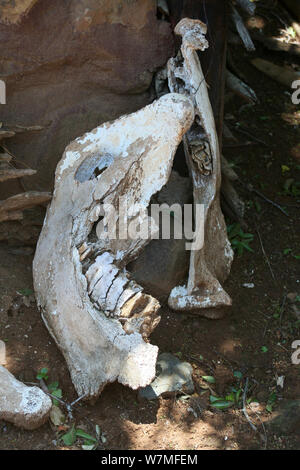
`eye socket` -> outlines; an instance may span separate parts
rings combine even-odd
[[[75,179],[81,183],[98,177],[113,163],[114,159],[113,155],[107,154],[96,154],[86,158],[80,165],[77,170],[75,174]]]

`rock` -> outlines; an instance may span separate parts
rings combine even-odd
[[[277,412],[277,416],[270,422],[269,421],[269,426],[272,432],[282,435],[283,434],[289,434],[299,430],[300,422],[300,399],[296,400],[288,400],[283,403],[280,408]]]
[[[25,165],[38,171],[37,176],[23,179],[26,189],[51,190],[56,165],[66,145],[76,137],[107,121],[141,108],[153,100],[149,88],[153,74],[173,53],[173,41],[170,23],[156,19],[156,3],[151,0],[127,0],[123,2],[116,0],[54,0],[50,2],[38,0],[18,25],[3,24],[5,20],[4,9],[34,4],[28,0],[13,1],[0,0],[0,42],[6,46],[0,50],[1,73],[0,78],[5,81],[7,90],[6,105],[1,107],[1,122],[18,124],[22,126],[39,125],[44,129],[20,133],[10,139],[10,150],[15,156],[22,155],[22,161]],[[14,194],[17,183],[3,183],[3,194],[9,195]]]
[[[166,300],[173,288],[186,278],[188,273],[190,252],[186,250],[184,239],[178,240],[172,238],[169,240],[160,239],[151,241],[137,259],[128,265],[128,269],[135,280],[144,287],[145,291],[161,300]],[[157,196],[157,203],[161,204],[165,203],[171,206],[176,203],[182,205],[192,202],[192,187],[190,179],[185,177],[181,177],[177,172],[172,171],[169,181],[160,192]]]
[[[192,366],[186,362],[182,362],[176,357],[169,353],[163,353],[158,356],[156,371],[156,377],[152,384],[139,390],[139,397],[144,398],[149,400],[156,399],[160,396],[167,396],[176,393],[181,393],[192,394],[194,391],[194,386],[192,378]]]
[[[52,404],[51,400],[42,390],[37,387],[28,387],[19,381],[8,371],[4,367],[0,366],[0,419],[11,422],[15,425],[29,430],[39,428],[48,418]]]

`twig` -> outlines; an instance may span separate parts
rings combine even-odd
[[[237,0],[238,5],[247,13],[252,16],[255,14],[256,7],[255,3],[250,2],[252,1],[246,0]]]
[[[283,312],[284,314],[284,309],[286,301],[287,295],[285,294],[283,298],[283,299],[280,311],[280,327],[282,323]]]
[[[255,47],[248,31],[244,24],[244,23],[241,17],[236,9],[232,6],[231,17],[235,25],[237,31],[242,40],[245,47],[248,51],[255,51]]]
[[[237,126],[233,129],[238,132],[243,134],[249,137],[253,140],[260,144],[264,145],[265,147],[269,147],[269,145],[265,142],[261,140],[244,129],[240,126]]]
[[[255,92],[252,88],[231,72],[228,69],[226,72],[226,85],[229,89],[252,105],[259,101],[258,100],[258,99]]]
[[[257,428],[251,421],[246,409],[246,401],[248,386],[248,376],[246,379],[243,396],[243,408],[242,410],[246,418],[252,429],[256,432],[257,432]]]
[[[289,218],[290,217],[288,213],[277,203],[271,200],[265,196],[261,192],[257,190],[250,184],[246,185],[244,185],[249,192],[253,192],[266,201],[278,209],[285,215]]]
[[[264,432],[264,436],[261,435],[261,437],[264,437],[265,449],[263,450],[266,450],[268,441],[267,434],[265,427],[263,422],[258,414],[258,413],[255,412],[256,416],[260,422],[260,423],[262,426]]]
[[[265,251],[262,240],[257,224],[255,222],[256,230],[256,231],[258,235],[261,247],[262,252],[266,262],[270,270],[272,277],[276,284],[276,282],[277,282],[273,271],[268,257]]]

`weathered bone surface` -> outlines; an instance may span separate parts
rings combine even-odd
[[[150,240],[157,227],[151,226],[150,233],[136,239],[127,236],[122,239],[116,233],[116,239],[107,239],[101,235],[118,220],[118,227],[132,224],[141,226],[148,221],[147,208],[152,195],[159,191],[169,178],[176,148],[194,120],[194,106],[189,98],[178,94],[171,93],[135,113],[99,127],[72,142],[67,148],[57,168],[54,193],[37,246],[33,267],[34,283],[37,301],[42,311],[43,319],[67,361],[73,382],[79,395],[90,397],[97,396],[108,382],[118,381],[135,389],[149,384],[154,377],[158,348],[149,344],[146,339],[159,321],[157,313],[159,304],[157,300],[143,293],[143,289],[128,277],[125,267]],[[125,210],[118,207],[121,200]],[[102,213],[102,204],[107,209]],[[144,208],[144,215],[139,211]]]
[[[218,307],[231,306],[231,300],[220,284],[228,276],[233,258],[233,253],[227,237],[225,221],[221,212],[219,197],[221,178],[221,164],[218,140],[213,114],[201,65],[196,50],[205,50],[208,46],[205,36],[207,28],[201,21],[184,18],[178,23],[175,29],[175,33],[182,36],[182,43],[181,50],[175,59],[169,59],[168,68],[169,87],[172,92],[178,92],[190,97],[193,101],[195,109],[195,122],[184,138],[184,144],[187,161],[192,176],[194,191],[194,204],[204,204],[204,243],[201,249],[191,251],[189,275],[187,285],[175,287],[170,294],[168,302],[170,307],[176,310],[193,311],[210,318],[219,318],[225,309],[219,310]],[[200,225],[195,230],[200,232]]]
[[[25,385],[19,381],[6,369],[0,365],[0,419],[6,420],[16,425],[28,429],[34,429],[42,425],[48,418],[52,404],[51,400],[39,387],[30,387]]]

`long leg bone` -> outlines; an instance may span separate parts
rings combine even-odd
[[[8,421],[18,426],[28,429],[34,429],[42,425],[48,418],[52,404],[51,400],[39,387],[29,387],[20,382],[6,369],[0,365],[0,419]]]
[[[216,308],[231,305],[231,300],[220,284],[228,275],[233,257],[233,253],[226,232],[226,227],[220,207],[219,196],[221,177],[221,169],[219,145],[213,114],[207,91],[207,87],[198,56],[196,50],[205,50],[208,46],[205,36],[207,26],[200,21],[185,18],[178,23],[175,29],[175,33],[182,36],[182,43],[181,50],[176,59],[170,59],[168,65],[169,88],[174,92],[179,92],[191,98],[194,104],[196,117],[193,126],[184,138],[185,153],[192,177],[194,192],[194,204],[204,204],[204,221],[201,220],[195,230],[197,234],[204,222],[204,246],[200,249],[191,251],[189,278],[186,286],[175,287],[170,294],[168,303],[172,309],[194,311],[202,315],[212,318],[218,318],[223,313]]]
[[[168,94],[138,112],[103,125],[77,139],[68,146],[57,168],[54,193],[37,246],[33,267],[34,283],[37,300],[42,312],[43,319],[65,357],[77,392],[88,397],[96,397],[107,383],[116,380],[135,389],[149,384],[155,375],[155,367],[158,348],[149,344],[146,339],[159,321],[157,314],[159,304],[157,300],[143,293],[142,288],[129,279],[125,267],[151,239],[151,233],[158,228],[153,226],[147,236],[133,237],[123,234],[121,227],[137,224],[141,226],[150,219],[146,210],[153,194],[159,191],[169,178],[174,155],[177,147],[194,120],[194,107],[190,99],[177,94]],[[111,231],[117,221],[116,238],[102,236]]]

